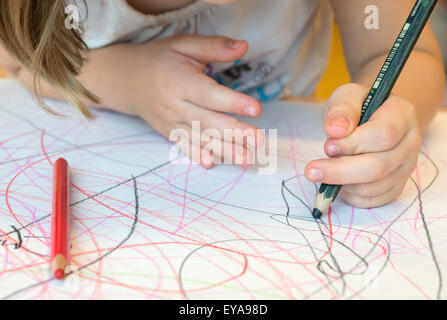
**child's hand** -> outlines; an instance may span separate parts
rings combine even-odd
[[[309,163],[306,168],[306,177],[311,181],[329,184],[343,185],[341,194],[346,201],[356,207],[376,207],[391,202],[399,196],[416,165],[418,154],[422,141],[422,137],[413,105],[403,98],[393,95],[376,111],[367,123],[357,127],[360,117],[361,107],[368,92],[367,88],[357,84],[348,84],[337,89],[328,101],[324,117],[324,128],[329,138],[325,145],[325,151],[327,155],[334,158],[316,160]]]
[[[225,113],[230,113],[248,117],[258,117],[262,111],[262,107],[256,99],[218,84],[211,78],[204,73],[207,63],[220,62],[233,62],[242,57],[248,49],[248,44],[244,41],[236,41],[223,37],[209,36],[182,35],[151,42],[141,45],[135,46],[131,63],[126,62],[130,70],[126,79],[132,85],[128,93],[131,106],[127,113],[132,113],[141,117],[164,136],[168,137],[173,129],[185,129],[192,138],[192,121],[200,121],[200,126],[202,131],[210,128],[217,129],[224,138],[224,129],[251,129],[255,134],[257,128]],[[207,168],[213,166],[213,158],[201,146],[190,142],[190,146],[179,145],[183,152]],[[228,160],[237,160],[241,164],[241,157],[247,161],[247,149],[237,148],[240,152]],[[262,144],[263,136],[253,137],[254,139],[246,139],[254,145]],[[234,140],[222,142],[222,150],[227,143],[235,150]],[[226,156],[222,154],[214,154],[214,158]],[[190,152],[200,148],[200,152]],[[200,158],[194,157],[199,154]]]

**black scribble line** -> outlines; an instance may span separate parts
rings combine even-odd
[[[184,286],[184,282],[185,282],[183,274],[184,274],[184,270],[185,266],[188,261],[195,253],[204,248],[210,247],[214,247],[219,244],[231,242],[261,242],[276,243],[280,243],[305,246],[307,244],[296,242],[287,241],[281,240],[268,239],[248,238],[239,238],[237,239],[230,239],[220,240],[200,245],[200,246],[189,252],[186,256],[182,261],[179,268],[178,274],[178,278],[180,287],[180,291],[185,298],[185,299],[189,300],[190,298]],[[321,251],[321,249],[315,249]]]
[[[335,292],[339,295],[344,295],[346,288],[346,281],[344,278],[344,274],[340,267],[339,263],[333,254],[328,241],[329,236],[323,232],[320,225],[320,221],[325,226],[324,222],[319,219],[315,219],[321,235],[326,244],[327,249],[330,257],[336,268],[336,271],[333,267],[327,260],[318,261],[318,259],[311,245],[307,239],[305,240],[308,242],[317,263],[317,269],[325,276],[327,280],[329,275],[324,271],[322,267],[323,263],[339,274],[342,282],[342,290],[340,294],[337,289],[330,281],[329,284]],[[300,201],[308,210],[311,216],[312,214],[312,209],[300,198],[295,195],[286,185],[286,181],[282,181],[282,187],[286,189],[289,193],[291,195]],[[290,225],[288,218],[289,214],[289,206],[290,205],[286,204],[288,209],[286,215],[288,224]],[[315,196],[318,192],[317,184],[313,183],[315,190]],[[287,204],[287,201],[282,191],[283,199]],[[302,236],[305,237],[304,233],[299,231]],[[338,242],[338,240],[332,239],[334,242]],[[288,180],[293,179],[298,177],[293,177]],[[356,255],[358,255],[352,250],[350,250]],[[298,231],[298,227],[294,229]]]
[[[92,146],[106,143],[124,139],[130,137],[138,136],[147,134],[156,131],[153,129],[148,132],[131,135],[127,137],[119,137],[103,141],[91,143],[86,145],[86,146],[74,144],[50,132],[46,132],[46,135],[56,140],[64,143],[72,147],[65,150],[54,151],[52,152],[47,152],[47,154],[51,154],[56,153],[62,151],[66,151],[79,149],[83,151],[102,158],[118,163],[135,167],[138,167],[147,169],[147,166],[142,166],[138,164],[130,163],[107,157],[102,154],[97,153],[85,148]],[[32,127],[33,129],[42,131],[44,129],[40,127],[30,120],[5,108],[4,106],[0,105],[0,108],[3,112],[15,117],[23,121]],[[0,162],[2,164],[13,162],[44,155],[41,153],[39,154],[17,159],[12,159],[4,162]]]
[[[426,236],[432,258],[437,272],[438,280],[437,300],[441,300],[441,295],[443,283],[442,273],[440,267],[435,251],[428,226],[425,216],[423,208],[422,200],[422,196],[420,191],[415,180],[411,178],[412,181],[415,185],[418,191],[419,206],[421,218]]]
[[[44,254],[39,253],[31,250],[25,247],[20,248],[25,251],[27,251],[27,252],[40,257],[45,258],[50,258],[50,255]]]
[[[172,184],[169,180],[156,173],[153,174],[168,182],[167,183],[172,187],[176,189],[198,198],[198,199],[205,200],[221,205],[227,206],[233,208],[241,209],[256,213],[268,214],[276,221],[283,224],[283,223],[273,217],[278,216],[284,216],[283,214],[279,214],[269,211],[249,208],[220,201],[208,198],[205,196],[201,196]],[[344,247],[358,258],[359,262],[352,269],[344,274],[360,275],[365,273],[368,268],[368,264],[365,258],[373,251],[371,251],[364,257],[361,256],[342,242],[334,238],[333,241]],[[302,231],[313,231],[318,232],[315,230],[310,230],[300,229],[295,227],[289,223],[288,225],[299,232],[307,242],[310,250],[315,250],[310,243]],[[300,198],[294,194],[284,185],[284,189],[305,206],[311,214],[311,208]],[[390,246],[387,240],[382,236],[378,237],[378,241],[375,245],[381,241],[385,242],[388,249],[387,252],[387,256],[384,264],[385,266],[389,259]],[[309,218],[298,216],[293,216],[293,218],[299,220],[307,222],[316,221],[309,214]],[[372,236],[377,237],[375,233],[350,227],[349,229],[356,231],[361,231]],[[363,272],[357,272],[353,271],[361,264],[364,264],[365,267]],[[334,281],[339,280],[339,277],[327,282],[329,286]],[[290,208],[287,201],[284,202],[287,208],[287,212],[289,212]],[[313,292],[304,298],[307,299],[313,295]],[[297,177],[292,177],[286,180],[286,182]],[[341,228],[348,229],[348,227],[338,226]],[[291,216],[286,214],[287,219]],[[314,257],[316,257],[315,251],[313,253]],[[318,291],[325,287],[315,290]],[[316,185],[314,184],[316,189]]]
[[[426,223],[425,219],[425,215],[421,209],[421,215],[423,218],[424,227],[426,230],[427,239],[429,242],[431,247],[431,253],[437,270],[439,282],[437,297],[438,300],[442,299],[441,298],[441,294],[443,285],[443,281],[442,272],[434,250],[434,248],[429,231],[428,225]],[[420,204],[422,207],[422,194],[432,186],[439,175],[439,169],[438,167],[431,157],[426,154],[425,152],[421,151],[419,152],[424,155],[431,163],[435,169],[435,177],[429,184],[429,185],[424,188],[422,192],[418,189],[419,199],[421,199]],[[414,179],[413,182],[415,183]]]
[[[17,241],[13,243],[13,245],[15,249],[19,249],[22,247],[23,243],[22,237],[21,234],[20,229],[17,229],[15,226],[11,225],[12,231],[0,235],[0,237],[8,236],[12,234],[17,234]],[[3,244],[3,245],[8,241],[4,239]]]
[[[306,242],[307,246],[310,250],[314,258],[315,262],[318,262],[318,257],[316,253],[314,248],[309,240],[301,229],[292,225],[289,220],[290,208],[289,204],[286,197],[285,196],[284,190],[286,190],[290,195],[294,196],[290,189],[289,190],[285,184],[285,183],[293,179],[299,177],[293,177],[282,181],[281,194],[284,202],[286,206],[286,215],[285,213],[286,224],[297,231],[300,235]],[[307,209],[311,214],[312,210],[301,198],[297,197],[297,198]],[[329,280],[329,275],[322,273],[325,277],[328,282]],[[331,284],[330,284],[333,289],[337,292],[338,292],[337,288]]]
[[[106,189],[89,196],[78,201],[71,203],[70,206],[71,207],[75,206],[88,200],[90,200],[104,194],[125,184],[132,181],[134,179],[132,178],[125,180]],[[51,213],[49,213],[27,224],[16,229],[16,230],[21,231],[19,230],[25,229],[33,225],[51,217]],[[171,160],[161,164],[155,167],[140,174],[135,176],[135,178],[139,178],[144,176],[167,165],[171,164]],[[1,236],[9,235],[17,231],[11,231],[10,232],[0,235]]]
[[[365,286],[360,289],[353,294],[347,299],[351,299],[365,290],[376,281],[376,280],[381,275],[385,268],[387,266],[390,259],[391,251],[389,246],[387,249],[387,255],[386,264],[383,265],[381,269],[377,272],[376,276],[372,277],[369,282],[365,284]],[[410,204],[394,219],[390,222],[387,226],[380,234],[378,239],[379,239],[383,237],[388,230],[406,213],[408,212],[408,211],[418,199],[417,195]],[[371,248],[365,255],[365,257],[369,256],[372,252],[377,246],[379,242],[379,240],[377,240]]]
[[[367,266],[366,260],[365,258],[371,254],[380,241],[385,241],[388,247],[387,253],[387,259],[381,269],[368,285],[364,285],[366,286],[352,295],[354,296],[356,295],[365,289],[379,276],[386,266],[389,259],[390,249],[389,243],[383,237],[384,233],[407,211],[408,211],[417,199],[413,199],[415,200],[394,220],[390,224],[377,238],[376,242],[370,251],[349,271],[347,273],[351,272],[361,263],[365,263],[365,266]],[[198,199],[204,199],[208,201],[235,208],[239,208],[251,212],[267,214],[275,214],[271,212],[265,210],[261,210],[248,208],[242,206],[238,206],[210,199],[206,198],[208,197],[198,195],[183,189],[172,184],[169,180],[154,172],[152,173],[155,175],[163,179],[168,182],[170,186],[183,191],[191,195],[198,197]],[[424,156],[425,155],[434,166],[437,172],[436,176],[426,188],[422,191],[421,193],[419,189],[418,192],[422,194],[433,184],[437,177],[439,172],[437,167],[430,157],[428,157],[425,153],[421,152]],[[439,297],[442,286],[442,277],[436,258],[432,250],[432,255],[438,271],[440,282],[438,293]],[[110,190],[114,189],[114,186],[103,191],[81,200],[76,203],[72,204],[73,205],[77,204],[103,194]],[[18,229],[19,230],[38,222],[43,220],[52,215],[48,214],[32,222],[25,226]],[[294,197],[296,198],[308,208],[308,207],[304,202],[291,192],[286,187],[287,191]],[[39,128],[32,123],[32,122],[17,115],[13,114],[18,117],[27,122],[35,128]],[[307,219],[302,217],[292,217],[295,219],[306,221],[311,221],[311,219]],[[429,233],[426,233],[430,239],[429,244],[433,250],[433,246]],[[290,225],[289,216],[288,214],[286,217],[288,225],[294,228],[296,228]],[[328,237],[321,229],[319,225],[320,231],[324,238]],[[117,187],[122,184],[129,182],[132,179],[130,179],[116,186]],[[52,137],[59,140],[60,139],[50,134],[48,135]],[[426,226],[425,217],[423,217],[424,226]],[[357,256],[359,256],[353,250],[349,250]],[[351,249],[346,246],[340,242],[337,242],[344,246],[348,249]],[[118,162],[120,162],[114,159],[110,159],[106,158],[109,160]],[[62,140],[61,141],[71,145],[69,142]],[[317,249],[311,247],[311,250],[319,250]],[[100,157],[103,156],[92,153]],[[152,169],[145,173],[145,174],[149,173]],[[366,231],[366,233],[369,233],[378,236],[374,234]],[[334,268],[328,264],[330,268]],[[330,282],[338,279],[335,279],[328,282]],[[339,227],[344,228],[343,225]],[[354,227],[350,229],[355,230]],[[428,227],[426,231],[428,232]],[[335,241],[337,239],[332,239]],[[321,290],[322,288],[318,289]]]
[[[357,258],[364,264],[364,271],[360,272],[350,272],[349,275],[361,275],[365,273],[368,267],[368,263],[366,260],[350,247],[345,244],[339,240],[334,238],[333,241],[343,247]],[[322,249],[317,249],[312,246],[310,242],[302,231],[315,232],[319,232],[316,230],[311,230],[302,228],[298,228],[293,225],[289,223],[285,223],[275,218],[276,217],[283,217],[283,215],[272,215],[271,218],[275,221],[279,223],[283,224],[295,229],[298,232],[305,238],[310,250],[320,250]],[[378,235],[370,231],[367,231],[351,227],[350,229],[353,231],[360,231],[375,237]],[[290,218],[297,219],[297,218],[289,215],[289,217],[286,217],[286,220],[289,220]],[[341,226],[336,226],[343,229],[347,227]],[[387,239],[383,239],[384,242],[388,243]],[[314,260],[317,262],[320,260],[316,259]],[[325,234],[326,238],[329,236]],[[314,253],[315,259],[317,257]]]
[[[65,141],[61,141],[63,142],[72,146],[72,147],[61,148],[57,150],[49,151],[45,154],[51,155],[69,151],[77,150],[81,150],[86,151],[85,148],[87,148],[108,143],[135,137],[147,135],[152,132],[146,132],[144,133],[140,133],[121,137],[85,144],[79,145],[70,143]],[[42,153],[38,153],[30,155],[12,159],[0,162],[0,165],[12,163],[44,156],[44,153],[40,152]],[[106,160],[117,161],[119,160],[113,159],[108,159]],[[130,164],[133,166],[138,166],[134,164]],[[61,139],[57,139],[53,136],[57,141]],[[146,168],[148,167],[141,166],[140,167]],[[130,165],[127,163],[121,163],[124,164]]]
[[[365,259],[370,255],[377,246],[379,242],[383,239],[386,232],[410,209],[419,198],[423,194],[430,188],[437,179],[439,175],[439,169],[430,157],[426,153],[421,152],[421,154],[428,158],[435,169],[435,175],[428,185],[421,191],[423,192],[418,191],[418,194],[411,202],[397,217],[393,219],[379,235],[377,235],[377,240],[368,252],[364,256]],[[359,294],[365,290],[381,275],[385,268],[388,264],[390,257],[391,252],[389,243],[386,242],[388,246],[387,250],[387,254],[386,261],[374,277],[373,277],[361,288],[353,293],[348,299],[351,299]],[[312,292],[310,296],[314,295],[326,287],[322,286],[321,287]],[[350,272],[358,267],[358,262],[351,270],[347,271]],[[410,180],[414,183],[415,183],[413,179]],[[417,183],[416,188],[418,189]]]
[[[350,270],[344,271],[344,274],[360,275],[365,274],[369,267],[369,265],[366,259],[382,241],[387,249],[384,263],[383,264],[380,269],[365,286],[351,295],[348,299],[356,296],[371,285],[382,273],[388,264],[390,259],[391,249],[390,243],[385,239],[384,235],[401,216],[409,210],[417,199],[417,196],[388,226],[382,233],[378,235],[375,233],[350,227],[351,231],[361,231],[374,237],[378,239],[377,240],[368,252],[363,256],[360,255],[345,244],[335,238],[333,241],[344,247],[357,257],[360,260]],[[223,202],[217,201],[198,195],[186,190],[188,194],[193,195],[199,198],[230,207],[242,209],[252,212],[268,214],[272,214],[273,213],[265,210],[252,209]],[[302,231],[302,230],[291,225],[289,220],[290,214],[290,208],[286,200],[285,203],[287,208],[286,217],[288,225],[297,230],[306,241],[315,258],[316,254],[315,249],[310,245],[309,241]],[[427,191],[438,177],[439,173],[439,169],[431,158],[423,152],[421,152],[431,163],[436,170],[436,174],[427,186],[422,192],[423,193]],[[309,206],[300,198],[295,195],[283,182],[282,185],[282,194],[284,199],[284,189],[306,207],[309,211],[311,213]],[[173,187],[179,190],[186,191],[181,188],[174,185],[169,181],[156,173],[157,176],[166,180]],[[312,221],[311,217],[307,219],[299,216],[293,218],[307,222]],[[309,298],[324,288],[323,286],[304,298]],[[364,265],[363,271],[359,272],[355,272],[361,263]],[[338,278],[329,281],[328,285],[334,281],[338,280]],[[327,229],[326,224],[321,220],[322,225]],[[286,182],[296,177],[293,177],[284,181]],[[329,236],[323,233],[324,237],[328,237]],[[343,226],[338,226],[341,228],[348,228]],[[278,219],[273,219],[281,223]],[[275,214],[270,217],[274,218]]]
[[[316,221],[321,234],[326,244],[327,249],[330,257],[332,261],[335,266],[335,269],[327,260],[323,260],[318,263],[317,267],[320,272],[324,274],[325,274],[324,270],[322,269],[322,265],[323,263],[339,274],[339,279],[341,280],[342,284],[341,296],[345,296],[346,286],[346,281],[344,275],[345,275],[343,271],[342,271],[338,262],[333,253],[327,238],[331,237],[324,233],[318,220],[321,220],[319,219]],[[339,291],[333,286],[332,286],[337,293]],[[331,240],[334,242],[334,239]]]
[[[423,152],[421,152],[432,164],[436,171],[435,175],[428,185],[424,189],[422,193],[416,185],[419,194],[413,200],[383,231],[380,235],[369,232],[365,232],[377,237],[377,240],[371,248],[360,260],[355,266],[343,274],[336,278],[328,281],[327,285],[332,286],[332,282],[338,280],[343,277],[344,274],[354,274],[353,271],[358,267],[361,262],[365,264],[366,268],[365,271],[359,274],[364,274],[368,268],[368,264],[365,259],[372,253],[377,246],[379,242],[384,241],[387,246],[387,253],[386,260],[377,274],[362,288],[354,293],[349,299],[359,294],[373,283],[381,274],[389,262],[391,251],[390,253],[391,248],[389,243],[384,237],[384,235],[392,226],[397,221],[409,210],[418,199],[421,201],[420,196],[432,186],[437,179],[439,174],[439,170],[437,166],[429,156]],[[285,185],[284,180],[282,186],[282,194],[287,207],[286,218],[289,214],[290,208],[284,196],[283,188],[285,189],[293,196],[297,199],[310,210],[310,208],[305,204],[303,200],[291,192]],[[438,271],[438,276],[440,280],[440,283],[438,291],[438,296],[439,298],[442,286],[442,276],[439,264],[435,258],[434,262]],[[317,293],[326,287],[322,286],[304,298],[306,299]],[[332,239],[342,245],[357,256],[359,255],[343,244],[335,239]],[[291,227],[298,231],[300,230],[293,226],[288,223]],[[314,250],[308,240],[310,250]],[[324,271],[319,268],[319,271],[325,275]],[[327,228],[326,224],[321,220],[322,224]],[[433,250],[431,255],[435,256]],[[287,181],[296,177],[293,177],[285,181]],[[322,235],[328,237],[323,232]],[[352,230],[356,230],[355,228],[351,228]],[[415,183],[413,179],[410,180]],[[304,236],[304,234],[300,233]]]
[[[22,247],[22,243],[23,243],[21,234],[19,230],[17,229],[12,225],[11,224],[11,228],[13,229],[13,232],[17,233],[18,240],[17,243],[14,244],[16,250],[17,249],[18,249]]]
[[[110,250],[101,256],[94,260],[82,266],[77,269],[71,271],[65,276],[67,277],[79,272],[102,260],[117,250],[121,247],[131,238],[135,231],[136,227],[138,223],[139,215],[139,200],[136,177],[132,176],[133,177],[129,180],[133,182],[135,201],[135,213],[132,225],[129,232],[123,240],[118,244]],[[23,293],[29,290],[37,287],[43,284],[48,283],[56,279],[53,276],[43,281],[38,282],[17,290],[13,292],[2,298],[2,300],[6,300],[12,298],[18,294]]]
[[[193,201],[204,200],[214,203],[215,204],[216,204],[233,208],[240,209],[248,211],[252,213],[269,214],[276,214],[272,212],[264,210],[248,208],[243,206],[236,205],[208,198],[207,196],[199,195],[195,193],[178,186],[174,185],[170,180],[155,172],[151,173],[164,181],[171,187],[181,192],[197,198]],[[307,219],[302,219],[305,220]]]
[[[39,239],[51,239],[51,237],[47,236],[35,236],[25,235],[24,238]]]
[[[295,176],[283,181],[282,182],[282,190],[283,199],[287,202],[285,198],[284,197],[283,189],[286,189],[290,195],[294,197],[304,205],[308,210],[308,211],[312,212],[312,208],[311,208],[300,198],[295,195],[286,185],[286,183],[293,179],[297,178],[299,177]],[[290,210],[290,208],[288,204],[287,203],[288,213]],[[317,188],[315,184],[314,183],[315,188]]]
[[[425,188],[421,191],[416,183],[413,178],[410,179],[416,188],[418,194],[415,198],[403,211],[400,215],[394,219],[380,235],[382,237],[401,216],[407,212],[413,205],[417,200],[420,201],[423,194],[432,186],[439,176],[439,169],[435,162],[424,152],[420,151],[420,153],[426,157],[433,166],[435,170],[435,174],[433,178]],[[435,264],[439,273],[438,275],[439,279],[439,288],[442,288],[442,275],[438,264],[435,259]],[[384,265],[383,268],[378,272],[377,276],[372,279],[369,284],[372,284],[378,277],[382,272],[385,267]],[[362,292],[368,285],[358,291],[358,293]],[[388,253],[388,261],[390,254],[390,247],[387,251]],[[440,290],[438,293],[439,300],[440,298]],[[377,246],[377,243],[373,246]]]
[[[379,242],[383,239],[386,232],[406,213],[413,205],[416,201],[417,197],[396,217],[396,218],[392,220],[384,230],[377,236],[377,240],[371,247],[369,251],[363,256],[365,260],[374,250],[377,246]],[[381,275],[388,263],[390,259],[391,252],[390,251],[390,246],[387,242],[388,245],[386,259],[384,263],[378,271],[376,275],[369,280],[363,287],[353,293],[351,296],[347,297],[347,299],[351,299],[358,295],[365,290],[371,285],[372,285],[377,278]],[[324,286],[321,287],[312,292],[309,296],[312,296],[316,294],[320,291],[324,289]],[[358,263],[349,270],[345,273],[349,273],[356,269],[358,265]],[[338,280],[336,279],[330,280],[332,281]]]
[[[25,229],[30,226],[40,222],[50,217],[51,217],[51,213],[46,215],[45,215],[35,220],[34,220],[27,224],[18,228],[16,228],[17,231],[21,231],[21,230]],[[9,235],[14,233],[16,231],[11,231],[2,235],[1,236]]]
[[[308,210],[310,217],[312,213],[312,209],[304,203],[302,199],[298,197],[287,187],[285,183],[298,177],[292,177],[282,182],[282,187],[281,192],[284,202],[286,206],[286,217],[287,225],[295,229],[305,240],[317,264],[317,270],[325,276],[328,283],[338,294],[337,288],[333,286],[331,281],[329,281],[328,274],[320,267],[324,263],[333,270],[341,275],[343,286],[341,295],[344,295],[345,290],[346,286],[346,282],[343,276],[344,274],[329,247],[327,240],[326,240],[329,236],[324,233],[320,226],[320,223],[327,228],[324,222],[321,220],[314,219],[318,226],[320,233],[325,241],[327,249],[335,265],[336,263],[337,270],[334,269],[332,265],[325,260],[319,261],[319,260],[314,248],[304,233],[302,228],[298,228],[292,225],[289,220],[290,212],[290,207],[284,193],[284,188],[292,196],[299,200]],[[346,249],[357,257],[360,261],[364,263],[366,272],[368,265],[366,260],[348,246],[337,239],[333,238],[333,242],[337,243]],[[318,185],[314,184],[315,188],[315,195],[317,194],[318,190],[317,186]],[[313,230],[305,230],[308,231],[315,231]],[[274,220],[279,222],[278,220],[274,219]],[[353,230],[355,228],[350,228]],[[363,272],[358,274],[363,274]]]
[[[129,179],[125,180],[106,189],[92,195],[80,200],[73,203],[69,206],[74,206],[86,201],[94,198],[108,192],[121,186],[135,179],[136,178],[140,178],[144,176],[168,165],[173,161],[167,161],[136,176]]]
[[[72,273],[79,272],[84,269],[85,269],[94,264],[105,258],[114,252],[125,244],[131,237],[134,233],[137,225],[138,224],[139,214],[139,201],[136,177],[132,176],[131,180],[133,180],[134,189],[135,203],[135,213],[133,222],[130,230],[127,236],[117,245],[112,249],[100,257],[81,267],[76,270],[73,270],[70,274]]]
[[[48,283],[54,280],[54,278],[52,277],[45,280],[29,285],[23,288],[17,290],[1,298],[1,300],[6,300],[10,299],[19,294],[35,288]]]
[[[344,246],[359,258],[359,262],[344,274],[356,274],[352,271],[358,267],[360,263],[363,263],[367,269],[368,264],[365,259],[371,254],[380,241],[384,241],[387,246],[387,254],[385,262],[377,274],[362,288],[354,293],[350,298],[356,296],[368,287],[378,278],[385,268],[390,258],[390,246],[388,242],[384,237],[385,232],[406,212],[408,211],[417,199],[415,198],[405,210],[395,219],[388,226],[380,235],[367,231],[362,231],[377,237],[377,240],[369,252],[362,257],[341,242],[333,238],[333,240]],[[248,211],[260,213],[266,213],[275,215],[274,213],[267,211],[247,208],[217,201],[201,196],[196,195],[188,191],[185,191],[188,193],[209,201],[225,205],[230,207],[243,209]],[[432,160],[427,156],[437,170],[437,174],[429,184],[423,191],[423,194],[434,182],[438,175],[438,169]],[[301,199],[294,194],[286,187],[285,189],[302,203],[309,209],[302,199]],[[309,298],[324,288],[324,285],[322,287],[309,294],[305,299]],[[292,217],[295,219],[302,220],[308,222],[312,220],[300,217]],[[172,187],[180,190],[182,189],[174,185],[169,182]],[[153,174],[167,181],[168,180],[155,173]],[[334,281],[338,280],[338,277],[329,281],[329,284]],[[321,250],[312,247],[311,245],[310,250]],[[356,231],[361,231],[351,227],[351,230]],[[231,241],[235,241],[239,239],[232,239]],[[288,203],[286,203],[288,210],[289,211]],[[289,214],[285,216],[289,219]],[[343,226],[338,226],[342,228],[347,228]],[[308,243],[309,243],[306,237],[304,237]],[[184,265],[185,261],[183,261],[182,266]],[[292,227],[296,229],[295,227],[289,224]],[[252,240],[251,238],[246,240]],[[359,274],[363,274],[363,272],[357,274]],[[297,231],[302,231],[298,229]],[[289,179],[295,178],[293,177]]]
[[[171,163],[170,161],[163,163],[158,166],[144,172],[136,176],[114,185],[104,190],[74,203],[70,204],[71,207],[83,202],[94,198],[116,188],[125,184],[135,179],[135,178],[139,178],[144,176],[167,165]],[[21,227],[17,228],[13,227],[13,231],[0,235],[0,237],[13,234],[14,233],[27,228],[35,224],[47,219],[51,217],[51,213],[43,216]],[[45,258],[50,256],[44,254],[35,252],[28,249],[26,250],[31,253]]]

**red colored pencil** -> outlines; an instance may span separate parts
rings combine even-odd
[[[51,248],[50,270],[56,279],[63,279],[65,276],[65,270],[69,263],[69,241],[70,235],[69,220],[69,184],[70,186],[68,164],[66,160],[60,157],[53,165],[53,191],[52,214]]]

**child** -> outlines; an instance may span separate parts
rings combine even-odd
[[[445,83],[442,60],[438,45],[429,26],[425,29],[392,94],[367,124],[357,127],[362,103],[383,62],[414,3],[410,0],[280,0],[136,0],[78,1],[76,8],[62,0],[0,0],[0,64],[29,88],[46,97],[68,100],[89,117],[87,106],[106,108],[141,117],[162,134],[168,136],[171,129],[182,128],[191,131],[191,121],[200,121],[202,129],[257,129],[230,114],[258,118],[262,112],[261,101],[275,98],[285,91],[298,95],[311,93],[325,68],[330,45],[332,14],[336,17],[341,32],[347,62],[353,83],[338,88],[327,102],[324,125],[328,137],[324,151],[332,158],[312,161],[306,167],[305,174],[310,181],[344,185],[342,195],[347,202],[358,207],[377,207],[394,200],[401,192],[416,164],[423,132],[434,116],[441,101]],[[208,168],[221,154],[211,154],[198,145],[191,145],[202,150],[195,158],[189,147],[182,150]],[[77,7],[86,18],[84,34],[77,22]],[[263,137],[256,137],[251,144],[260,144]],[[368,24],[367,19],[379,19]],[[222,141],[230,145],[234,141]]]

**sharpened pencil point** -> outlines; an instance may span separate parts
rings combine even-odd
[[[314,208],[312,212],[312,216],[316,219],[320,219],[323,214],[319,209],[315,208]]]

